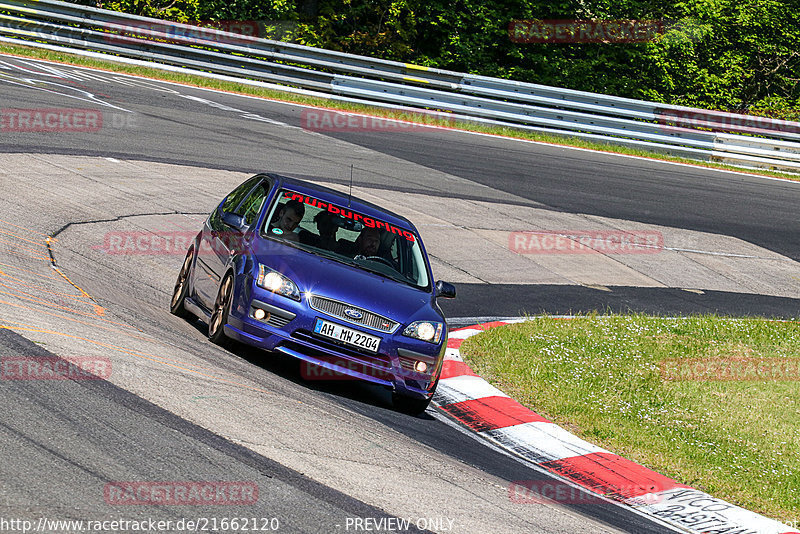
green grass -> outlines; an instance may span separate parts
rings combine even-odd
[[[301,95],[253,86],[243,83],[230,82],[199,76],[114,62],[111,55],[108,61],[62,52],[2,43],[0,49],[3,53],[129,74],[195,86],[270,99],[368,114],[382,117],[398,119],[514,138],[621,154],[644,157],[705,167],[794,180],[800,180],[800,175],[769,170],[751,169],[666,155],[655,152],[561,136],[533,133],[506,127],[491,126],[444,119],[434,120],[421,114],[416,117],[412,114],[359,104],[349,103]]]
[[[736,363],[737,358],[786,358],[800,366],[800,324],[755,318],[733,319],[710,316],[664,318],[641,315],[588,315],[569,320],[537,317],[528,322],[490,330],[466,340],[460,351],[469,365],[484,378],[531,409],[586,439],[675,479],[756,512],[788,522],[800,520],[800,388],[795,365],[792,380],[669,380],[662,378],[661,361],[678,359],[679,363],[698,357]]]

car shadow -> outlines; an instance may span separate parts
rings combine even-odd
[[[306,363],[287,355],[277,352],[270,352],[238,342],[233,342],[227,347],[230,352],[252,364],[283,378],[313,391],[347,399],[374,407],[392,410],[391,392],[385,387],[353,379],[347,379],[325,380],[304,376],[303,369]]]
[[[271,352],[233,340],[228,341],[224,348],[230,353],[277,376],[313,391],[339,399],[350,408],[374,408],[403,417],[427,420],[435,420],[430,414],[424,413],[414,416],[394,410],[391,391],[386,387],[347,377],[332,379],[307,378],[302,371],[304,362],[285,354],[277,352]],[[207,338],[208,325],[199,319],[187,321],[200,335]],[[210,343],[206,338],[205,342]]]

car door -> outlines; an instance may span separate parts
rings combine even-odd
[[[228,256],[224,257],[225,262],[222,266],[224,271],[233,256],[248,253],[252,241],[257,234],[256,223],[263,208],[264,203],[269,194],[271,187],[271,180],[263,180],[245,197],[233,213],[241,218],[241,225],[229,226],[224,241],[219,244]],[[220,256],[220,260],[224,259]]]
[[[255,176],[239,186],[230,193],[210,215],[204,224],[197,261],[197,267],[195,273],[195,290],[196,296],[202,305],[208,309],[212,309],[220,281],[226,267],[232,251],[236,252],[238,241],[242,233],[242,229],[234,227],[225,220],[227,215],[236,215],[248,194],[262,182],[265,177]]]

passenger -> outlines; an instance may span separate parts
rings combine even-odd
[[[313,220],[316,224],[319,236],[307,230],[301,230],[299,233],[300,241],[313,246],[329,250],[334,250],[337,246],[336,234],[340,225],[335,224],[338,216],[326,211],[321,211],[314,216]]]
[[[299,236],[294,231],[302,219],[305,213],[305,209],[304,204],[294,199],[290,200],[280,208],[277,215],[270,226],[270,233],[280,236],[288,240],[295,241],[299,241]],[[273,232],[274,228],[280,230],[280,233]]]

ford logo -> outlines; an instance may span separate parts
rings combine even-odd
[[[345,309],[344,313],[350,318],[355,320],[359,320],[363,318],[363,314],[359,311],[354,309],[348,309],[350,308],[346,309]]]

